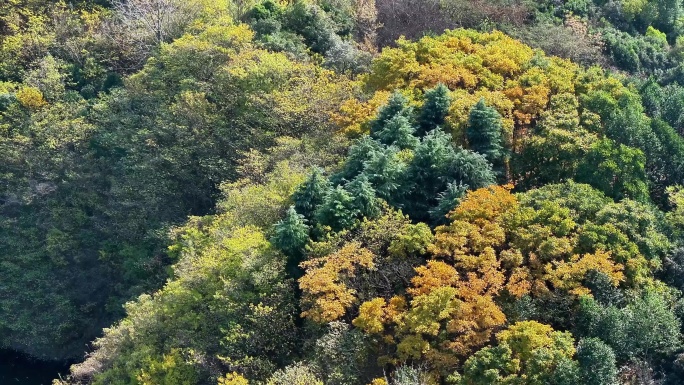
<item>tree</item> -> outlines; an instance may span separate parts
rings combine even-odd
[[[363,217],[370,219],[375,218],[380,212],[379,203],[374,189],[368,178],[364,173],[358,176],[344,187],[347,192],[354,198],[354,205],[356,212]]]
[[[355,141],[350,147],[341,172],[330,179],[339,182],[344,179],[351,180],[361,173],[365,169],[367,162],[373,158],[377,152],[382,150],[383,145],[369,136],[365,136]]]
[[[304,216],[308,220],[312,220],[317,209],[324,201],[327,194],[330,189],[330,184],[327,178],[323,176],[322,170],[318,168],[314,168],[308,178],[297,190],[293,195],[294,206],[296,211]]]
[[[153,39],[154,44],[158,45],[164,42],[168,42],[170,38],[178,37],[182,30],[198,13],[197,5],[190,2],[175,0],[113,0],[112,4],[124,24],[130,29],[130,33],[135,34],[136,39],[140,42],[149,43],[149,38]]]
[[[447,190],[439,194],[437,206],[430,210],[430,215],[432,222],[440,225],[445,224],[447,214],[451,212],[458,204],[461,198],[465,195],[468,188],[468,185],[449,183],[447,187]]]
[[[575,353],[574,342],[571,334],[567,332],[554,331],[550,326],[533,321],[522,321],[515,324],[497,334],[498,345],[482,349],[466,360],[463,369],[463,374],[459,376],[458,383],[464,385],[526,384],[531,385],[554,384],[574,384],[579,383],[577,362],[572,359]]]
[[[434,88],[426,91],[424,97],[424,103],[420,111],[420,114],[418,118],[418,127],[417,136],[421,137],[436,128],[444,125],[451,105],[451,98],[449,90],[442,82]]]
[[[659,356],[669,354],[681,347],[680,321],[663,295],[649,290],[623,308],[611,307],[603,307],[591,298],[582,298],[580,302],[580,310],[578,314],[577,335],[599,338],[611,347],[620,361],[624,362],[631,359],[645,360],[650,363]]]
[[[388,146],[395,146],[401,149],[414,149],[419,143],[418,137],[414,136],[415,128],[411,126],[410,121],[404,115],[396,115],[386,121],[381,129],[373,134],[373,137],[378,139],[382,143]]]
[[[369,251],[356,242],[352,242],[329,255],[319,258],[308,260],[302,263],[301,267],[306,270],[306,274],[299,280],[299,285],[302,292],[302,316],[318,323],[328,323],[340,319],[357,300],[356,292],[351,286],[351,280],[363,269],[373,269],[375,256]]]
[[[383,129],[389,120],[398,116],[402,116],[405,118],[410,119],[412,114],[412,110],[408,105],[408,101],[404,95],[397,91],[392,94],[386,104],[378,110],[377,115],[374,120],[370,124],[370,131],[371,135],[375,134]]]
[[[356,200],[350,193],[341,186],[337,186],[328,193],[320,207],[316,210],[315,219],[321,225],[328,226],[334,231],[339,231],[353,227],[355,225],[359,211]]]
[[[577,173],[577,181],[590,184],[617,200],[628,198],[643,201],[648,200],[648,189],[647,180],[644,168],[646,160],[643,151],[620,144],[616,144],[611,140],[606,139],[598,141],[594,144],[579,166]]]
[[[323,385],[323,383],[316,375],[310,367],[305,364],[299,362],[277,371],[270,377],[266,383],[266,385]]]
[[[364,173],[372,184],[378,196],[391,204],[396,205],[401,201],[400,191],[401,185],[405,183],[406,164],[400,157],[400,153],[396,147],[389,147],[388,148],[374,152],[372,158],[365,163],[365,168]]]
[[[493,108],[486,105],[484,99],[480,99],[470,112],[466,134],[467,140],[469,145],[472,150],[485,156],[492,164],[494,169],[501,175],[504,171],[505,154],[503,145],[501,115]]]
[[[270,242],[285,253],[288,257],[287,269],[295,277],[302,275],[297,268],[304,254],[304,249],[309,240],[309,226],[306,225],[306,220],[303,215],[297,213],[294,206],[290,206],[283,220],[279,221],[274,227],[275,233]]]
[[[586,385],[612,385],[616,382],[617,376],[616,358],[612,348],[597,338],[587,338],[579,341],[577,349],[577,359],[579,363],[582,383]]]

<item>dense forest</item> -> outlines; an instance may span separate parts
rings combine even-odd
[[[54,385],[671,385],[684,383],[684,2],[678,0],[7,0],[0,3],[0,381],[41,385],[47,371]]]

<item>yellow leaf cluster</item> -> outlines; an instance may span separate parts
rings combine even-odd
[[[43,95],[40,90],[34,87],[23,87],[16,92],[16,97],[20,104],[25,107],[32,110],[36,110],[47,105],[47,101],[44,99]]]
[[[516,208],[518,204],[516,199],[510,192],[512,185],[505,186],[494,186],[468,192],[465,198],[453,212],[447,216],[454,222],[445,226],[441,226],[436,229],[435,241],[430,250],[434,256],[453,260],[467,264],[473,258],[473,254],[483,252],[486,248],[500,245],[505,239],[505,231],[501,224],[501,218],[503,214]]]
[[[612,285],[617,287],[625,278],[623,272],[623,266],[612,261],[610,253],[603,251],[597,251],[595,254],[575,255],[568,261],[561,261],[550,263],[545,266],[546,274],[546,279],[556,288],[569,290],[573,293],[579,295],[585,295],[590,294],[590,290],[582,286],[582,280],[588,272],[594,270],[604,273],[609,278]]]
[[[327,256],[306,261],[299,265],[307,272],[299,281],[299,285],[303,293],[303,305],[304,309],[302,316],[319,323],[333,322],[343,316],[356,300],[355,290],[348,287],[347,283],[350,279],[354,278],[359,268],[374,269],[374,255],[368,250],[362,247],[356,241],[347,244],[337,251]]]
[[[218,385],[248,385],[248,380],[239,374],[235,372],[234,372],[226,374],[218,379]]]

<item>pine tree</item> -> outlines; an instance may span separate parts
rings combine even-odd
[[[383,129],[389,120],[397,116],[403,116],[410,120],[414,110],[408,106],[408,100],[400,92],[396,91],[390,97],[387,103],[379,109],[377,116],[370,124],[370,128],[371,136]]]
[[[378,131],[376,131],[373,137],[378,139],[382,143],[388,146],[395,146],[401,149],[414,149],[419,142],[418,138],[414,135],[415,129],[411,124],[408,118],[402,115],[397,115],[387,120],[383,128]]]
[[[421,109],[419,118],[418,119],[418,126],[417,135],[421,137],[434,129],[443,125],[448,114],[451,103],[451,98],[449,89],[444,84],[440,83],[434,88],[427,91],[424,96],[424,103]]]
[[[344,180],[352,180],[362,172],[363,172],[366,166],[366,163],[372,159],[378,151],[382,151],[383,145],[369,136],[364,136],[356,141],[350,148],[343,168],[341,172],[333,176],[332,181],[335,184],[341,183]]]
[[[309,227],[306,223],[307,221],[303,215],[297,213],[294,206],[290,206],[284,218],[274,226],[274,234],[270,242],[282,251],[288,257],[287,264],[288,271],[295,277],[301,276],[301,272],[298,267],[304,254],[304,249],[309,240]]]
[[[400,199],[399,192],[400,188],[406,177],[406,164],[399,159],[399,153],[395,147],[389,147],[374,154],[373,158],[366,163],[364,173],[374,187],[377,195],[389,203],[393,205]]]
[[[455,151],[451,141],[451,136],[438,128],[426,134],[416,149],[412,160],[407,171],[407,183],[403,187],[408,190],[403,205],[405,210],[414,220],[425,221],[429,220],[429,209],[437,205],[437,195],[446,189],[447,181],[443,178],[455,156]]]
[[[338,231],[351,228],[355,223],[358,212],[355,200],[342,186],[338,186],[334,189],[332,189],[325,199],[323,203],[316,212],[316,218],[319,224],[323,226],[328,226],[334,231]]]
[[[501,176],[503,172],[505,152],[503,145],[502,130],[502,116],[492,107],[488,107],[483,99],[481,99],[473,108],[470,113],[466,132],[467,140],[472,150],[485,156],[489,162],[493,164],[493,169]]]
[[[379,202],[372,184],[369,181],[367,175],[362,174],[346,185],[345,188],[354,199],[354,205],[359,214],[367,218],[375,218],[380,212]]]
[[[489,186],[496,183],[496,176],[490,164],[484,156],[475,152],[458,147],[454,150],[455,154],[445,171],[444,178],[450,181],[457,181],[462,184],[467,185],[472,191],[480,188]]]
[[[308,220],[312,220],[316,210],[323,202],[330,188],[330,183],[323,175],[322,170],[315,168],[312,172],[309,177],[297,190],[293,195],[294,205],[296,212],[300,213]]]

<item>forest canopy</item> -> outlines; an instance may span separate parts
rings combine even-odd
[[[39,359],[75,363],[54,385],[187,385],[270,384],[393,385],[681,384],[684,380],[684,118],[684,82],[681,78],[682,13],[680,1],[374,0],[218,1],[141,0],[71,1],[11,0],[0,5],[0,298],[0,347]]]

